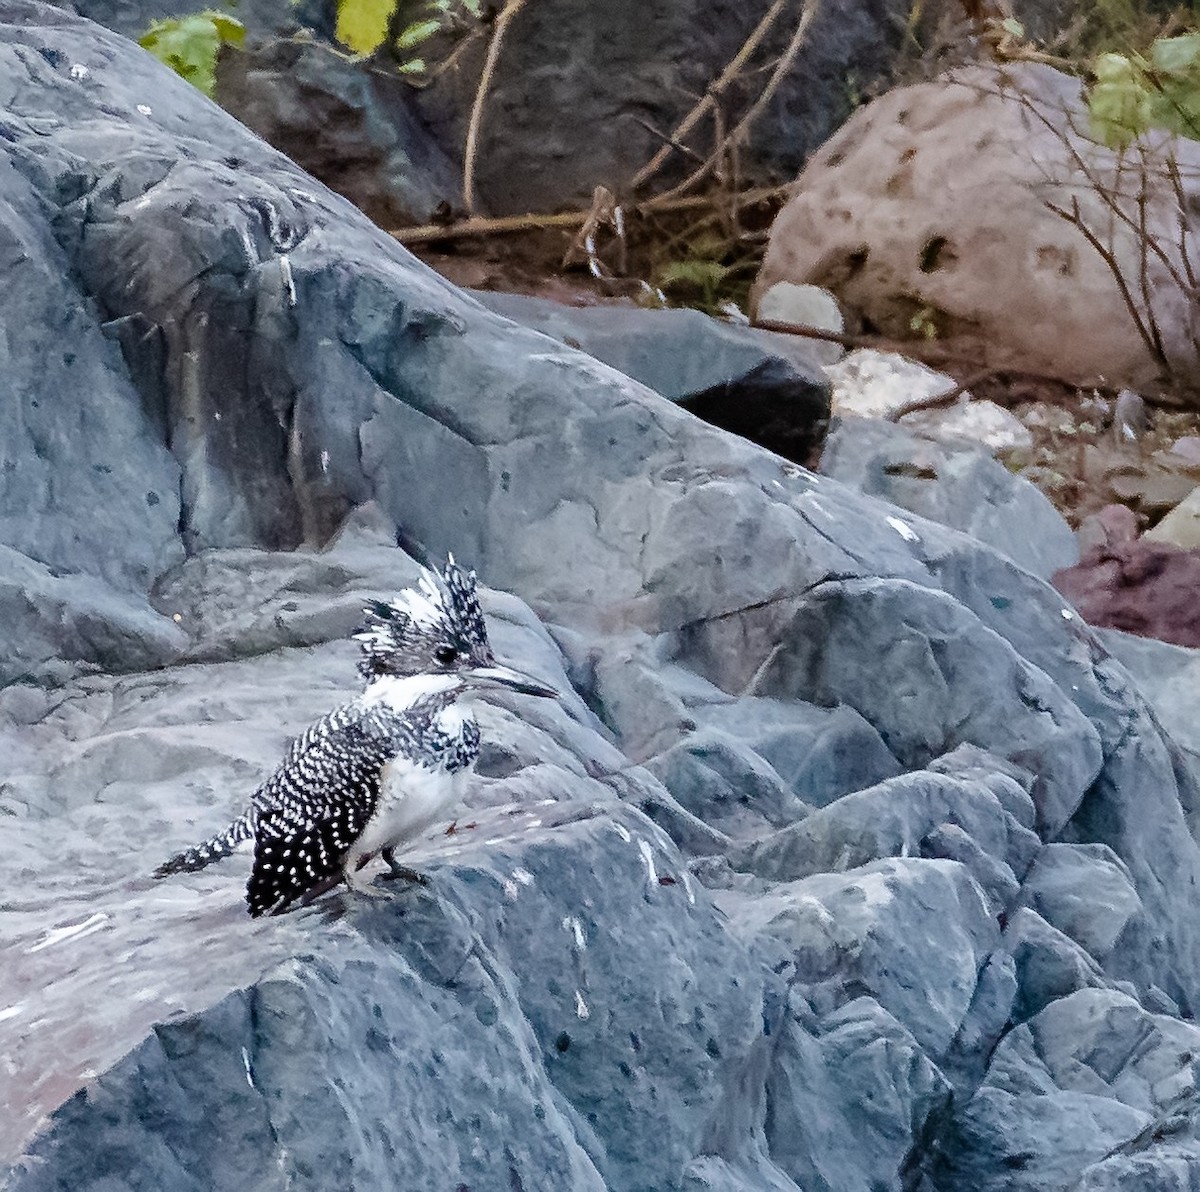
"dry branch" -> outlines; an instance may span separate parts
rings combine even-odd
[[[657,197],[667,200],[684,194],[700,183],[721,161],[732,146],[738,146],[748,134],[750,127],[771,100],[792,66],[805,40],[809,28],[821,5],[821,0],[807,0],[799,21],[787,48],[772,72],[770,79],[749,110],[730,132],[720,137],[708,159],[685,180]]]
[[[473,217],[450,224],[426,224],[393,229],[388,233],[402,243],[409,245],[487,235],[508,234],[554,228],[569,228],[582,226],[592,213],[590,208],[586,210],[547,214],[532,213],[501,217]],[[708,194],[664,201],[657,198],[627,206],[627,212],[639,214],[665,214],[705,208],[713,205],[714,199]],[[786,197],[788,187],[753,188],[738,195],[739,202],[744,206]]]
[[[506,29],[526,0],[507,0],[504,7],[494,22],[493,33],[471,110],[464,150],[463,196],[466,209],[472,214],[475,209],[474,177],[479,135],[485,102]]]
[[[739,74],[767,34],[789,0],[775,0],[753,31],[715,81],[710,85],[705,94],[673,131],[670,138],[672,142],[682,141],[710,109],[715,107],[718,99]],[[670,146],[662,146],[646,165],[634,175],[630,182],[630,189],[635,190],[642,185],[660,169],[670,154]]]

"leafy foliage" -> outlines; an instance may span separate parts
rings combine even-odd
[[[424,59],[412,56],[413,52],[440,33],[460,33],[480,21],[483,15],[483,0],[339,0],[336,33],[338,40],[357,55],[368,55],[386,45],[396,57],[399,71],[409,74],[422,74],[428,69]]]
[[[1200,31],[1156,40],[1146,55],[1109,53],[1100,55],[1093,67],[1095,82],[1089,94],[1089,108],[1093,134],[1110,146],[1121,147],[1151,127],[1162,128],[1195,139],[1200,139]]]
[[[750,282],[759,264],[758,257],[746,252],[735,240],[708,233],[696,237],[686,244],[686,256],[661,262],[654,271],[654,285],[673,300],[715,314],[729,303],[745,309]]]
[[[245,27],[233,17],[213,9],[185,16],[154,21],[139,39],[140,45],[211,98],[215,89],[215,72],[217,55],[222,44],[242,45],[245,37]]]

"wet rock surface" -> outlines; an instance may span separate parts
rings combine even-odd
[[[112,516],[80,541],[25,532],[26,489],[0,489],[0,538],[12,597],[1,620],[0,754],[6,848],[0,851],[0,1149],[9,1189],[244,1187],[712,1189],[1068,1187],[1175,1186],[1200,1162],[1194,1060],[1200,965],[1198,776],[1121,665],[1051,588],[989,545],[716,430],[609,365],[499,317],[433,275],[352,209],[116,36],[29,0],[0,3],[5,170],[0,196],[29,226],[8,273],[53,279],[78,324],[88,383],[63,386],[56,370],[10,349],[27,420],[51,397],[97,421],[134,472],[95,473],[83,435],[13,442],[13,460],[62,481],[46,525]],[[431,875],[427,890],[377,882],[375,898],[335,893],[302,912],[258,922],[243,913],[244,859],[160,884],[146,876],[163,855],[224,825],[297,732],[356,688],[352,632],[364,599],[393,592],[448,549],[480,571],[496,652],[557,685],[559,702],[489,704],[481,719],[487,746],[454,833],[438,827],[407,857]],[[25,327],[32,281],[0,290],[5,325]],[[165,506],[137,505],[151,476],[174,483]]]

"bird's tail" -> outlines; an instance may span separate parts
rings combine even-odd
[[[174,855],[155,869],[153,877],[163,878],[176,873],[197,871],[230,855],[240,843],[253,837],[254,833],[253,811],[248,810],[221,831],[202,843]]]

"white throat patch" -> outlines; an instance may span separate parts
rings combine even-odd
[[[451,691],[461,684],[457,675],[449,674],[421,674],[410,676],[382,676],[369,685],[361,697],[363,704],[369,707],[383,703],[396,712],[404,712],[420,702],[438,694]]]

